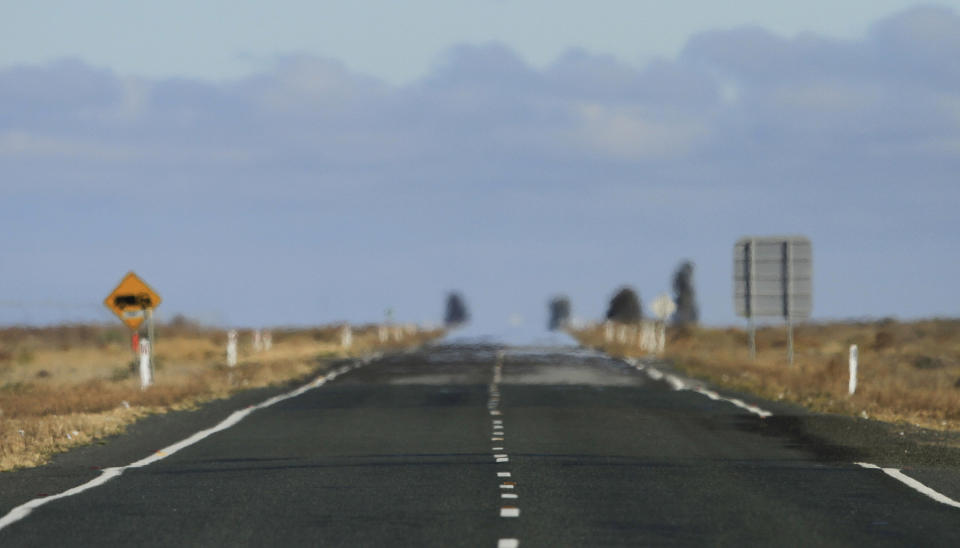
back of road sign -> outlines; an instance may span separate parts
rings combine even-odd
[[[782,237],[743,237],[734,245],[734,298],[737,315],[745,317],[782,317],[789,320],[809,318],[812,311],[812,252],[810,240],[801,236]]]
[[[676,305],[670,297],[666,295],[660,295],[653,301],[652,306],[655,315],[661,320],[665,320],[675,313],[676,309]]]

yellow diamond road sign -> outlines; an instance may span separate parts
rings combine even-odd
[[[113,312],[130,328],[136,330],[143,322],[145,318],[145,311],[154,308],[160,304],[162,300],[159,295],[133,272],[129,272],[107,298],[104,302],[105,306]]]

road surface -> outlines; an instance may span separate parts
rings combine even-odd
[[[0,546],[267,546],[536,546],[763,545],[960,546],[960,510],[937,501],[881,471],[858,466],[845,451],[775,427],[750,407],[692,390],[678,390],[674,383],[620,361],[572,348],[514,348],[491,345],[442,345],[374,360],[292,397],[249,412],[242,420],[145,465],[126,469],[102,484],[38,506],[10,521],[8,511],[27,501],[0,495],[9,524],[0,531]],[[92,455],[31,472],[30,482],[75,486],[104,475],[82,461],[96,457]],[[24,486],[9,474],[0,484]],[[151,454],[131,455],[131,462]]]

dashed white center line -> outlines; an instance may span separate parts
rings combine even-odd
[[[491,416],[498,417],[503,415],[499,408],[500,400],[499,384],[502,378],[503,353],[499,352],[494,366],[493,381],[489,388],[490,395],[488,403],[488,409]],[[513,491],[516,485],[516,481],[502,481],[499,486],[501,493],[501,500],[518,500],[518,495]],[[491,419],[492,433],[491,442],[504,442],[504,422],[501,418]],[[491,452],[496,463],[509,463],[509,455],[505,451],[505,445],[497,444],[491,446]],[[517,518],[521,514],[518,506],[500,506],[500,516],[504,518]],[[497,543],[498,548],[518,548],[520,539],[513,538],[500,538]],[[512,474],[508,471],[497,471],[497,478],[511,478]]]

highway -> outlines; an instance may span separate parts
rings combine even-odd
[[[790,546],[960,546],[960,509],[940,502],[881,471],[858,466],[854,452],[778,426],[764,411],[793,412],[771,403],[705,390],[678,389],[676,379],[575,347],[505,347],[492,344],[447,344],[347,365],[312,385],[255,409],[249,406],[279,393],[246,395],[242,405],[223,403],[204,411],[144,423],[111,444],[74,452],[43,468],[0,476],[0,514],[8,517],[0,532],[0,546],[465,546],[488,547],[532,546],[763,545]],[[103,482],[24,510],[24,505],[91,481]],[[222,425],[160,455],[156,450],[218,424]],[[948,487],[958,471],[948,466],[938,472]],[[244,415],[223,426],[236,408]],[[123,467],[146,457],[149,462]]]

